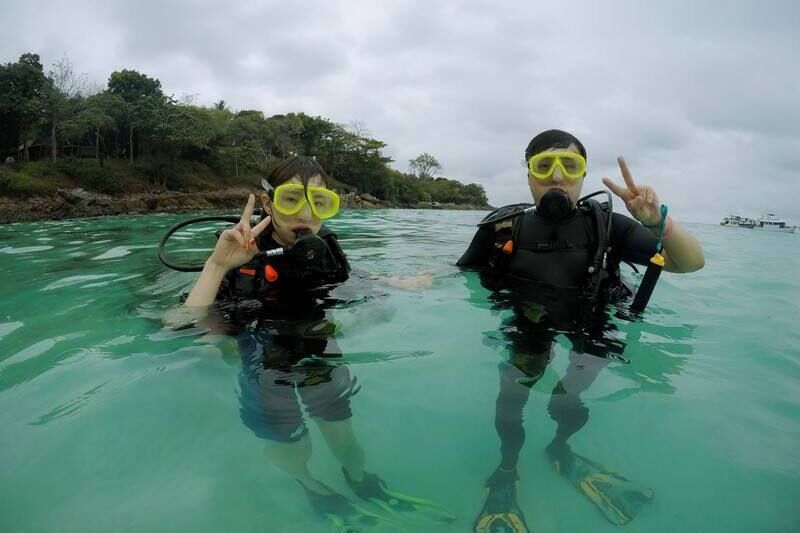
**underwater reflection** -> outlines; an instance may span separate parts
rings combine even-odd
[[[456,519],[452,513],[433,501],[399,492],[378,474],[367,469],[368,454],[354,429],[351,400],[360,390],[358,379],[350,370],[350,355],[343,352],[336,340],[337,324],[331,317],[331,310],[351,307],[365,300],[346,298],[347,291],[339,290],[334,297],[329,287],[309,291],[303,301],[275,302],[266,307],[253,300],[249,306],[240,302],[219,304],[214,313],[202,320],[201,331],[234,338],[242,369],[239,378],[240,417],[245,426],[264,442],[264,455],[272,465],[298,482],[298,496],[304,498],[316,514],[328,521],[335,531],[406,531],[420,524],[446,524]],[[309,429],[310,424],[316,424],[324,442],[338,462],[344,483],[359,499],[349,498],[318,477],[309,467],[314,447]],[[356,362],[427,355],[423,352],[405,353],[388,352],[371,354],[353,354]]]
[[[523,511],[515,500],[519,476],[517,466],[526,435],[523,423],[523,410],[528,401],[531,389],[541,380],[553,360],[553,347],[560,337],[569,341],[569,364],[549,393],[547,408],[550,417],[556,424],[556,431],[544,451],[553,468],[591,501],[612,524],[621,525],[630,522],[644,506],[654,498],[654,491],[631,480],[574,451],[568,441],[589,422],[590,411],[580,396],[591,387],[606,366],[633,385],[605,397],[604,401],[612,401],[641,391],[671,393],[670,376],[678,375],[686,359],[683,355],[691,352],[691,329],[627,322],[619,316],[612,318],[605,302],[599,306],[587,302],[579,291],[563,290],[515,279],[511,281],[485,273],[465,272],[464,277],[471,304],[502,316],[498,330],[485,333],[485,343],[502,350],[506,356],[498,365],[499,385],[494,422],[500,441],[500,461],[486,481],[487,497],[474,525],[475,531],[529,531]]]

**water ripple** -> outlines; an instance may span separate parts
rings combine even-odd
[[[8,247],[0,248],[0,253],[12,255],[26,254],[36,252],[50,250],[54,248],[53,246],[43,245],[41,246],[13,247]]]

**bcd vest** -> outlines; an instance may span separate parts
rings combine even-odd
[[[516,217],[511,225],[496,231],[494,248],[489,260],[489,267],[496,272],[503,272],[524,280],[544,284],[559,289],[580,291],[591,300],[607,295],[612,287],[619,284],[619,264],[609,261],[604,265],[598,264],[598,248],[600,244],[600,231],[605,231],[605,225],[611,215],[605,208],[595,201],[589,201],[580,205],[568,219],[553,223],[532,212]]]
[[[285,290],[308,290],[322,286],[346,281],[349,277],[350,267],[345,255],[338,243],[335,234],[323,226],[317,234],[326,243],[326,253],[319,263],[300,267],[293,265],[291,255],[272,257],[257,256],[251,261],[227,273],[227,280],[232,296],[236,298],[247,298],[270,299],[277,298]],[[259,249],[263,251],[279,247],[265,236],[258,241]]]

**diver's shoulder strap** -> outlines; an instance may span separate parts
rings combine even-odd
[[[516,210],[510,220],[507,218],[501,219],[492,226],[493,234],[493,245],[489,259],[489,264],[494,270],[501,271],[507,269],[518,247],[520,229],[524,220],[531,215],[523,214],[521,210]]]
[[[526,203],[519,203],[515,204],[510,204],[496,209],[487,215],[478,223],[478,227],[482,227],[503,221],[516,216],[520,214],[527,209],[533,208],[534,204]]]
[[[595,255],[587,273],[587,280],[583,290],[589,301],[597,301],[602,287],[607,287],[606,283],[615,273],[617,266],[609,264],[608,259],[612,217],[611,209],[608,202],[601,203],[591,198],[581,200],[578,207],[583,210],[587,218],[593,218],[596,238],[596,250]]]

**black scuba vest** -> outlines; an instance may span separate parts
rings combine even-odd
[[[557,222],[551,222],[534,213],[528,213],[515,218],[511,227],[496,231],[493,250],[488,260],[490,269],[496,272],[502,272],[521,279],[547,285],[559,289],[582,291],[593,297],[607,292],[612,282],[619,280],[619,264],[611,261],[606,263],[605,273],[599,281],[596,276],[592,276],[592,267],[596,260],[600,238],[595,210],[600,210],[602,223],[606,223],[611,214],[594,201],[578,207],[568,219]],[[598,282],[603,284],[595,289],[591,285]]]
[[[291,256],[281,256],[271,257],[257,256],[252,260],[236,269],[231,270],[226,276],[226,283],[231,297],[236,298],[269,300],[279,298],[282,292],[299,290],[306,291],[319,287],[346,281],[349,277],[350,267],[346,257],[338,242],[335,234],[323,226],[317,234],[326,243],[326,253],[322,260],[317,264],[300,268],[293,266]],[[280,247],[264,234],[258,238],[259,250],[264,251]]]

